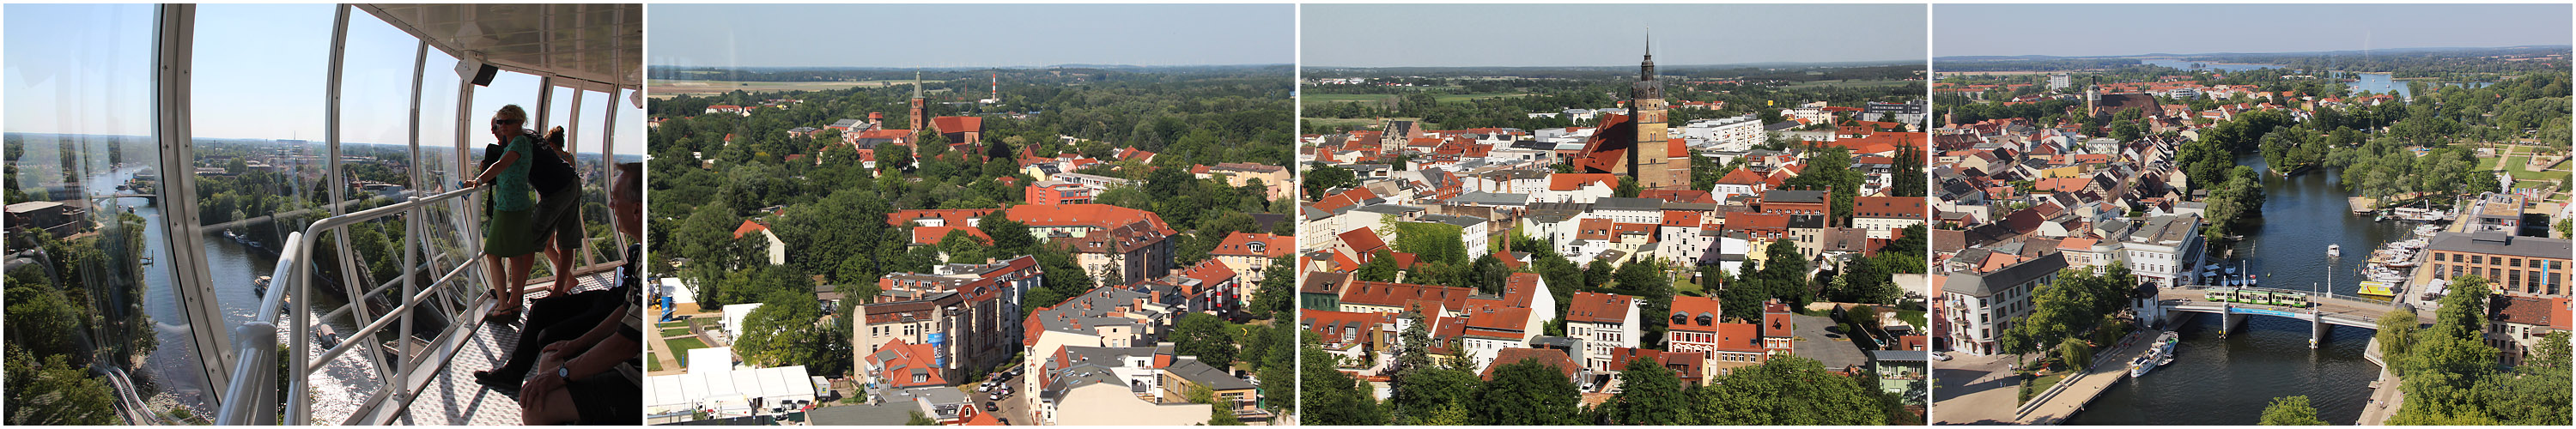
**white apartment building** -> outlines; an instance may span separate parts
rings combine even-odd
[[[2156,216],[2134,224],[2121,239],[2121,256],[2135,277],[2144,282],[2152,283],[2160,287],[2170,287],[2192,284],[2198,281],[2195,275],[2198,263],[2201,259],[2201,218],[2194,213],[2174,216]]]
[[[1991,355],[2001,352],[1999,341],[2001,334],[2033,311],[2031,297],[2037,289],[2053,283],[2061,269],[2067,266],[2060,253],[2053,253],[1990,272],[1980,273],[1963,271],[1948,273],[1941,284],[1943,305],[1940,316],[1950,321],[1950,349],[1976,355]]]

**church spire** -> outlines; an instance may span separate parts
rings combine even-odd
[[[1652,81],[1655,77],[1655,66],[1652,58],[1651,41],[1651,26],[1646,29],[1647,34],[1644,46],[1645,50],[1642,63],[1640,81]]]
[[[913,85],[914,89],[912,98],[917,99],[923,99],[921,82],[922,76],[922,72],[916,70],[916,77]]]

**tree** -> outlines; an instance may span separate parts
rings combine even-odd
[[[1612,398],[1605,409],[1605,424],[1634,425],[1688,425],[1683,387],[1679,378],[1673,371],[1658,364],[1654,359],[1638,358],[1627,362],[1622,373],[1623,391]]]
[[[2418,315],[2408,306],[2396,306],[2381,316],[2377,321],[2376,339],[2385,360],[2393,362],[2402,360],[2410,351],[2420,324]],[[2399,367],[2391,366],[2391,371],[2398,371]],[[2402,376],[2404,372],[2397,372]]]
[[[1317,358],[1329,356],[1321,347],[1320,335],[1310,330],[1300,330],[1303,344],[1301,354],[1309,358],[1299,359],[1302,370],[1298,372],[1301,382],[1300,397],[1301,423],[1308,425],[1383,425],[1389,422],[1388,417],[1368,391],[1368,386],[1339,371],[1331,359]]]
[[[1237,352],[1235,338],[1228,333],[1225,321],[1213,315],[1200,312],[1193,312],[1183,317],[1175,331],[1176,351],[1181,354],[1196,357],[1203,362],[1221,363],[1226,362],[1233,362]]]
[[[2263,411],[2259,425],[2328,425],[2318,417],[2316,409],[2311,405],[2308,396],[2301,395],[2275,398]]]
[[[13,342],[6,347],[6,423],[13,426],[24,425],[114,425],[125,423],[113,407],[112,393],[103,381],[90,378],[86,371],[69,363],[62,355],[47,356],[41,361]]]
[[[1586,290],[1598,290],[1614,279],[1614,264],[1610,261],[1596,259],[1586,264],[1583,271],[1581,287]]]
[[[1475,394],[1482,383],[1477,374],[1453,368],[1424,366],[1411,369],[1401,378],[1394,381],[1391,403],[1396,415],[1393,424],[1431,424],[1451,417],[1444,414],[1454,410],[1466,411],[1468,404],[1475,400]]]
[[[896,172],[907,170],[913,163],[913,153],[910,146],[897,144],[878,145],[876,151],[877,164],[881,172]]]
[[[927,416],[923,413],[917,410],[911,410],[905,425],[910,426],[935,426],[942,425],[938,421]]]
[[[1511,363],[1496,363],[1493,379],[1477,388],[1476,401],[1468,406],[1478,425],[1492,426],[1511,425],[1568,425],[1581,423],[1577,416],[1580,411],[1580,392],[1559,368],[1530,359]]]
[[[1308,201],[1316,201],[1325,196],[1327,192],[1333,189],[1353,186],[1357,184],[1354,172],[1349,169],[1327,164],[1318,164],[1300,175],[1301,187]]]
[[[1760,365],[1741,368],[1710,381],[1709,386],[1689,391],[1690,424],[1715,426],[1728,425],[1820,425],[1873,426],[1886,424],[1888,419],[1876,386],[1863,386],[1853,378],[1828,371],[1816,360],[1792,356],[1771,358]]]
[[[2064,339],[2058,348],[2059,357],[2072,368],[2078,371],[2088,371],[2092,361],[2092,346],[2080,337],[2070,337]]]
[[[1395,259],[1390,252],[1382,249],[1374,253],[1368,262],[1362,264],[1354,273],[1358,280],[1365,281],[1390,282],[1395,281],[1398,270],[1395,265]]]
[[[777,366],[809,364],[808,360],[823,354],[821,349],[831,345],[819,339],[820,306],[810,290],[801,293],[787,290],[773,290],[766,293],[760,307],[743,317],[743,335],[732,346],[746,361],[766,366]]]

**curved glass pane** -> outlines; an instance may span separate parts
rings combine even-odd
[[[265,290],[263,277],[271,276],[287,236],[333,214],[328,177],[331,154],[325,140],[325,105],[334,10],[332,5],[233,5],[200,5],[195,18],[191,99],[201,249],[208,261],[210,287],[224,307],[227,323],[244,323],[256,315],[262,295],[281,291]],[[372,366],[362,358],[344,358],[325,366],[311,382],[317,421],[338,421],[333,412],[345,414],[381,383]],[[315,238],[311,295],[286,298],[312,307],[315,314],[282,316],[308,319],[346,305],[352,287],[340,271],[335,239],[327,234]],[[326,321],[335,332],[354,332],[359,325],[344,315]],[[281,332],[280,342],[311,341],[315,355],[322,349],[319,338],[288,338]],[[360,90],[345,95],[361,99],[382,97]],[[374,133],[344,130],[346,141]],[[342,210],[363,208],[344,203]]]
[[[212,400],[187,317],[173,289],[171,265],[154,263],[171,255],[157,197],[114,197],[158,194],[164,172],[153,133],[153,43],[157,18],[152,5],[8,5],[0,61],[5,64],[6,240],[6,396],[6,424],[81,424],[98,425],[200,423]]]

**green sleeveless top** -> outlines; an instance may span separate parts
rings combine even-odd
[[[530,168],[535,161],[533,136],[521,135],[512,138],[505,148],[506,153],[518,153],[518,158],[508,165],[494,180],[495,188],[493,195],[494,209],[505,211],[518,211],[531,210],[533,206],[533,190],[529,182]]]

